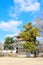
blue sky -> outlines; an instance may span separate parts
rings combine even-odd
[[[0,42],[3,42],[7,35],[8,36],[12,36],[18,34],[22,28],[22,25],[27,23],[30,22],[34,23],[34,20],[38,17],[40,16],[43,11],[43,0],[0,0]]]

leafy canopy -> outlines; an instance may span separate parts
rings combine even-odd
[[[4,44],[4,49],[11,49],[10,45],[14,43],[14,38],[12,37],[6,37]]]
[[[24,45],[23,45],[25,49],[28,49],[33,50],[34,49],[35,51],[36,47],[36,37],[40,36],[39,31],[40,33],[40,29],[36,27],[33,26],[32,23],[28,23],[28,24],[23,26],[23,28],[26,28],[24,30],[20,32],[20,35],[22,39],[26,41],[26,44],[25,42]],[[28,41],[28,44],[27,42]]]

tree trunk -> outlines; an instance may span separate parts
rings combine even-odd
[[[36,51],[34,51],[34,56],[37,57]]]
[[[36,37],[34,37],[34,43],[36,47]],[[34,56],[37,57],[37,54],[35,49],[34,54]]]

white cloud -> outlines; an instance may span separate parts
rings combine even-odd
[[[20,30],[19,31],[19,26],[22,25],[22,21],[18,21],[10,20],[12,21],[5,22],[1,21],[0,24],[0,29],[4,31],[11,31],[15,33],[19,32]]]
[[[5,21],[0,21],[0,25],[1,35],[0,39],[2,38],[2,40],[0,40],[2,42],[3,43],[5,38],[9,36],[10,37],[12,37],[18,34],[19,34],[20,30],[21,30],[19,26],[23,25],[22,24],[22,21],[8,20],[10,21],[4,22]]]
[[[18,16],[21,12],[26,12],[39,11],[40,9],[40,3],[36,0],[14,0],[14,6],[11,7],[10,11],[10,15],[14,17]]]
[[[20,0],[22,1],[18,0],[14,0],[14,3],[19,5],[16,6],[19,8],[19,10],[24,11],[38,11],[40,7],[40,3],[38,1],[32,0]],[[19,6],[20,7],[18,7],[18,6]]]
[[[43,40],[43,37],[37,37],[37,39],[41,40],[42,38]]]
[[[41,42],[43,42],[43,37],[37,37],[37,41],[38,40]]]
[[[5,38],[8,37],[13,37],[18,35],[18,32],[14,34],[6,34]],[[19,32],[20,32],[20,31],[19,30]]]

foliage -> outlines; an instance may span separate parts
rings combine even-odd
[[[9,46],[14,43],[14,38],[12,37],[6,37],[4,44],[4,49],[12,49],[14,48]]]
[[[35,37],[40,36],[39,31],[41,30],[39,28],[36,28],[32,26],[32,23],[28,23],[28,25],[23,26],[25,29],[24,31],[21,31],[20,35],[23,38],[23,40],[25,40],[31,42],[31,41],[34,41]],[[27,27],[29,27],[27,28]],[[29,28],[29,29],[28,29]]]
[[[40,33],[40,29],[36,27],[33,26],[32,23],[28,23],[28,24],[23,26],[23,28],[26,28],[22,31],[21,31],[20,35],[22,39],[26,41],[27,42],[28,40],[28,43],[24,43],[24,47],[27,51],[28,48],[30,51],[34,51],[36,47],[36,40],[37,42],[36,37],[40,36],[39,31]],[[36,53],[35,51],[35,55],[36,57]]]
[[[35,51],[36,50],[36,46],[31,42],[27,42],[23,44],[23,47],[28,51]]]

